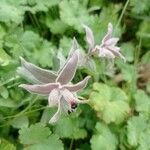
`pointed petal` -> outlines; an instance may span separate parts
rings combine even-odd
[[[68,89],[64,89],[62,92],[62,95],[65,100],[70,104],[71,104],[71,102],[76,100],[76,98]]]
[[[99,53],[99,57],[104,57],[112,59],[116,58],[115,57],[115,56],[112,52],[105,48],[102,48],[101,52],[100,50]]]
[[[59,98],[58,103],[58,110],[57,111],[49,121],[50,124],[52,124],[56,122],[57,122],[60,117],[61,113],[61,103]]]
[[[22,84],[18,86],[21,87],[32,93],[40,94],[45,95],[49,94],[52,90],[59,87],[59,84],[57,83],[48,83],[50,84],[36,85],[32,85]]]
[[[105,42],[105,45],[110,46],[115,46],[119,40],[119,38],[112,38],[108,40]]]
[[[31,83],[40,84],[41,82],[34,77],[30,72],[23,67],[18,67],[17,69],[17,73],[29,82]]]
[[[71,81],[75,74],[77,68],[78,60],[78,50],[76,50],[67,62],[59,74],[56,80],[56,82],[58,82],[62,84],[62,85],[67,83]]]
[[[60,95],[57,89],[53,89],[49,95],[48,102],[49,107],[52,107],[57,105],[58,103],[59,98],[60,100]]]
[[[113,27],[111,23],[109,23],[108,26],[107,32],[102,41],[103,44],[109,39],[112,37]]]
[[[43,83],[47,83],[54,82],[57,76],[56,74],[52,72],[41,68],[36,66],[36,65],[33,64],[28,62],[24,59],[21,57],[21,63],[24,68],[29,72],[38,80]]]
[[[68,58],[70,58],[75,51],[79,48],[78,43],[75,37],[74,36],[71,48],[69,52]]]
[[[94,39],[93,32],[88,26],[84,25],[82,26],[85,28],[86,34],[86,39],[89,46],[89,50],[91,51],[94,47]]]
[[[126,61],[126,60],[124,56],[120,53],[120,48],[116,46],[112,47],[114,46],[112,46],[107,48],[111,51],[112,51],[113,54],[117,57],[119,57],[123,59],[125,63]]]
[[[65,88],[72,92],[76,92],[86,87],[87,84],[89,79],[90,79],[90,76],[86,77],[85,79],[74,85],[64,85],[64,89]]]
[[[80,103],[87,103],[90,101],[86,100],[80,100],[75,97],[69,90],[65,89],[62,93],[63,96],[67,103],[71,106],[71,102]],[[71,111],[71,108],[70,109]]]

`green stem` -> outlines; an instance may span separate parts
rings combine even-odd
[[[70,145],[69,150],[72,150],[74,139],[71,139],[71,141]]]
[[[117,23],[115,27],[115,31],[117,29],[120,24],[124,14],[126,10],[130,0],[127,0],[122,11]]]

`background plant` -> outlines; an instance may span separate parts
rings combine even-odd
[[[0,149],[12,150],[19,149],[31,150],[52,149],[61,150],[66,149],[85,150],[104,150],[108,149],[115,150],[119,149],[124,150],[149,150],[150,122],[150,95],[150,84],[149,80],[150,76],[150,54],[149,50],[150,46],[149,42],[150,34],[149,19],[150,5],[148,0],[141,1],[135,0],[120,1],[112,0],[57,0],[53,1],[49,0],[16,0],[1,0],[0,3]],[[86,68],[79,68],[73,82],[76,83],[81,80],[87,75],[92,76],[87,88],[82,92],[78,94],[90,100],[90,104],[82,105],[78,107],[77,111],[69,116],[63,116],[54,127],[46,123],[56,110],[47,107],[47,103],[46,99],[32,95],[23,90],[19,89],[18,84],[27,82],[16,73],[17,66],[20,66],[19,56],[22,56],[31,62],[41,67],[48,69],[58,70],[59,64],[59,60],[55,57],[58,56],[62,62],[67,55],[70,49],[73,37],[76,37],[83,53],[87,53],[88,47],[85,38],[85,32],[82,26],[82,23],[86,24],[93,30],[95,38],[95,43],[99,44],[107,30],[107,24],[111,21],[115,29],[114,35],[121,38],[120,42],[121,50],[127,61],[126,63],[119,59],[115,60],[115,70],[110,69],[106,61],[95,58],[92,63],[96,65],[96,71]]]

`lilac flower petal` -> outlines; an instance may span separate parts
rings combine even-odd
[[[65,89],[62,91],[62,95],[64,99],[67,103],[71,104],[71,102],[76,100],[76,98],[69,90]]]
[[[52,72],[41,68],[36,66],[36,65],[33,64],[28,62],[24,59],[21,57],[21,63],[24,68],[29,72],[38,80],[43,83],[47,83],[54,82],[57,76],[56,74]]]
[[[106,46],[111,46],[109,45],[113,46],[116,45],[119,40],[119,38],[110,38],[112,39],[108,39],[105,43]]]
[[[108,29],[106,30],[108,30],[105,36],[102,41],[102,43],[104,43],[109,39],[112,37],[113,27],[111,23],[108,24]]]
[[[32,72],[30,72],[23,67],[18,67],[17,69],[17,73],[29,82],[31,83],[40,84],[41,82],[34,77],[31,73]]]
[[[112,59],[116,58],[115,57],[115,56],[112,52],[105,48],[101,48],[101,51],[99,51],[99,57],[104,57]]]
[[[69,52],[68,58],[70,58],[75,51],[79,48],[78,43],[75,37],[74,36],[71,48]]]
[[[18,86],[21,87],[32,93],[40,94],[45,95],[49,94],[52,90],[59,87],[59,84],[57,83],[48,83],[50,84],[45,84],[41,85],[43,84],[39,85],[32,85],[22,84]]]
[[[67,62],[66,64],[59,74],[56,80],[56,82],[58,82],[62,84],[62,85],[68,83],[70,81],[71,81],[75,74],[78,62],[78,50],[76,50]]]
[[[80,100],[75,97],[69,90],[65,89],[62,93],[63,96],[65,100],[68,104],[71,104],[71,102],[80,103],[87,103],[90,101],[86,100]],[[71,108],[70,107],[70,109],[71,109]]]
[[[72,92],[76,92],[86,87],[87,84],[89,79],[90,79],[90,76],[86,77],[85,79],[78,83],[74,85],[64,85],[64,89],[65,88]]]
[[[85,28],[86,34],[86,39],[89,46],[89,51],[91,51],[94,47],[94,39],[93,32],[88,26],[84,25],[82,26]]]
[[[126,61],[126,60],[124,56],[119,52],[120,50],[120,48],[116,46],[112,46],[107,48],[111,51],[112,51],[113,54],[117,57],[119,57],[123,59],[125,63]]]
[[[53,89],[49,95],[48,102],[48,106],[51,107],[56,106],[58,103],[58,99],[59,101],[60,97],[59,93],[57,89]]]
[[[60,97],[58,100],[58,107],[57,111],[49,121],[50,124],[52,124],[56,122],[57,122],[60,117],[61,113],[61,106]]]

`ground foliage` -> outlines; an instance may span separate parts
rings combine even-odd
[[[0,150],[13,150],[17,149],[32,150],[90,150],[150,150],[150,85],[149,79],[150,77],[150,25],[150,4],[148,0],[141,1],[139,0],[111,0],[54,0],[0,0]],[[85,33],[82,25],[83,23],[91,27],[94,33],[96,43],[99,43],[106,32],[108,22],[112,22],[115,28],[114,34],[120,37],[120,42],[121,50],[127,60],[126,64],[121,60],[117,59],[113,70],[108,62],[95,58],[94,62],[96,65],[96,71],[86,68],[79,68],[73,82],[75,83],[80,80],[86,75],[91,75],[92,77],[86,89],[78,94],[81,96],[89,99],[89,104],[82,105],[78,107],[77,111],[69,116],[62,116],[60,120],[54,125],[46,124],[55,110],[55,108],[48,108],[46,99],[32,95],[23,90],[18,88],[19,83],[27,83],[16,73],[16,69],[20,64],[19,56],[23,56],[27,60],[44,68],[57,70],[58,67],[56,59],[56,55],[62,58],[67,55],[71,45],[72,38],[76,37],[83,52],[87,51],[87,46],[85,40]]]

